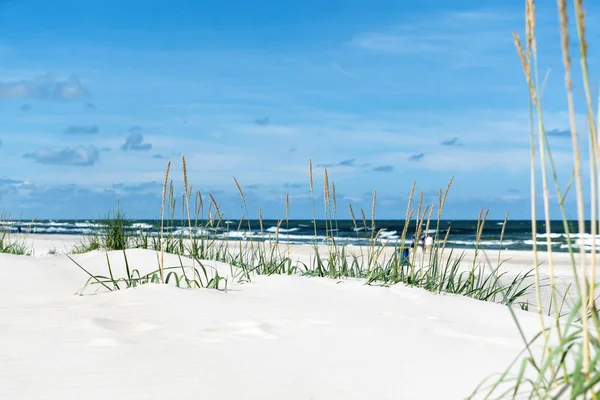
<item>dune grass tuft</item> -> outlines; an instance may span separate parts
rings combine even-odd
[[[25,255],[29,256],[33,254],[33,250],[26,245],[24,238],[14,238],[11,234],[10,227],[14,224],[19,227],[27,224],[23,223],[20,218],[16,221],[11,221],[10,215],[0,214],[0,253],[19,255]],[[26,230],[27,231],[31,230],[31,222]]]
[[[72,253],[78,254],[100,249],[111,250],[123,250],[131,247],[131,240],[133,239],[127,231],[128,223],[126,216],[118,205],[114,212],[110,213],[101,222],[100,227],[94,235],[85,236],[73,250]]]
[[[19,255],[26,255],[28,256],[32,254],[32,250],[27,246],[24,240],[13,239],[8,231],[4,230],[0,232],[0,253]]]
[[[209,272],[209,269],[202,262],[198,262],[198,266],[194,265],[190,266],[185,265],[180,257],[180,265],[174,266],[162,266],[161,264],[154,270],[145,274],[141,274],[139,270],[130,268],[128,258],[125,250],[123,250],[123,255],[126,268],[126,277],[115,277],[108,254],[106,255],[107,261],[108,276],[99,275],[95,275],[91,273],[71,256],[67,255],[71,261],[87,274],[89,278],[80,291],[82,294],[88,286],[99,285],[110,291],[132,288],[145,284],[156,283],[173,284],[178,287],[183,288],[202,288],[226,290],[227,286],[227,278],[220,276],[217,270]]]

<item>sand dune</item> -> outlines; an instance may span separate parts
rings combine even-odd
[[[534,267],[533,252],[527,251],[504,250],[500,252],[479,250],[477,257],[473,249],[455,249],[452,253],[447,248],[444,253],[444,257],[454,259],[459,256],[463,256],[461,266],[464,271],[469,270],[473,265],[473,261],[476,257],[476,265],[480,263],[495,267],[501,262],[501,272],[505,273],[503,280],[508,281]],[[70,252],[76,246],[85,238],[71,235],[39,235],[12,235],[15,239],[22,240],[29,248],[33,248],[33,256],[39,257]],[[554,273],[559,300],[564,310],[568,310],[575,300],[576,296],[571,259],[568,253],[559,253],[553,252],[552,256]],[[539,251],[538,255],[540,266],[540,278],[544,286],[541,292],[543,309],[547,311],[551,307],[548,253]],[[290,245],[280,244],[279,249],[287,255],[288,247],[292,260],[309,265],[314,262],[314,251],[311,246],[303,245]],[[348,258],[353,254],[363,255],[362,259],[366,260],[369,249],[361,246],[347,246]],[[250,242],[231,241],[227,243],[229,249],[236,250],[241,246],[248,246]],[[380,257],[380,261],[390,258],[394,251],[393,247],[386,247]],[[532,310],[537,306],[537,300],[533,294],[522,300],[528,301]],[[420,266],[426,262],[419,247],[417,260]],[[324,258],[327,254],[327,246],[320,246],[320,253]],[[600,276],[600,259],[597,268],[597,276]],[[526,281],[533,284],[533,278]],[[562,299],[566,292],[564,305]]]
[[[0,333],[0,398],[5,399],[332,399],[464,399],[486,376],[503,371],[524,346],[507,307],[451,295],[435,295],[427,291],[396,285],[390,288],[366,286],[363,281],[350,279],[338,280],[292,276],[255,276],[250,283],[231,285],[227,291],[178,288],[157,283],[115,292],[87,290],[85,295],[77,296],[88,276],[64,255],[31,257],[0,254],[0,316]],[[149,272],[157,267],[156,252],[147,250],[127,250],[130,267]],[[101,250],[73,257],[90,272],[106,274],[106,255]],[[533,313],[516,311],[528,337],[539,331],[539,317]],[[124,273],[123,252],[110,252],[114,274]],[[229,265],[207,261],[224,276],[229,276]],[[166,254],[165,264],[179,264],[179,257]],[[36,244],[49,243],[37,237]]]

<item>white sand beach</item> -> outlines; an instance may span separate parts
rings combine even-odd
[[[453,295],[433,294],[425,290],[396,285],[391,287],[369,286],[359,279],[334,279],[278,275],[253,277],[250,283],[230,282],[226,291],[210,289],[181,289],[171,285],[149,284],[135,288],[111,292],[89,288],[81,295],[77,295],[89,277],[64,254],[79,240],[74,237],[32,235],[24,238],[35,247],[34,257],[0,254],[0,316],[0,398],[5,399],[430,399],[465,399],[485,379],[504,370],[524,346],[522,339],[506,306]],[[130,267],[147,273],[157,268],[157,252],[149,250],[126,250]],[[93,274],[107,274],[106,252],[98,251],[71,256]],[[509,251],[501,256],[508,259],[504,267],[510,274],[532,267],[531,253]],[[541,329],[536,312],[515,311],[527,337],[531,337]],[[109,252],[114,274],[123,276],[125,265],[122,251]],[[571,271],[565,254],[557,255],[557,275],[567,276]],[[207,260],[222,276],[230,276],[230,266]],[[291,253],[298,258],[307,257],[307,246],[291,246]],[[165,265],[180,265],[178,256],[165,254]]]

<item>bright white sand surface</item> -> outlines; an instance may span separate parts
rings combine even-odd
[[[501,262],[500,272],[506,274],[501,278],[503,282],[511,281],[516,275],[533,269],[535,264],[532,252],[526,251],[512,251],[504,250],[500,253],[496,250],[484,252],[480,250],[476,258],[476,264],[484,264],[488,267],[496,267]],[[33,255],[37,257],[70,252],[76,246],[85,238],[71,235],[11,235],[13,240],[23,240],[28,247],[33,249]],[[558,301],[566,313],[575,300],[576,294],[571,259],[568,253],[554,253],[552,255],[554,275],[558,294]],[[544,286],[541,291],[542,307],[547,314],[547,309],[554,309],[551,305],[548,253],[539,252],[540,280]],[[309,265],[314,262],[313,247],[305,245],[289,245],[292,260]],[[471,249],[455,249],[453,253],[446,249],[443,256],[454,259],[463,254],[461,265],[464,271],[472,269],[475,252]],[[368,248],[357,246],[348,246],[348,253],[362,254],[363,259],[367,259]],[[382,261],[390,258],[393,253],[393,247],[386,247],[379,258]],[[533,294],[521,300],[530,302],[530,310],[534,310],[537,306],[537,300]],[[239,249],[240,244],[248,246],[249,242],[230,241],[227,245],[233,250]],[[426,263],[419,247],[417,264],[422,265]],[[327,255],[327,246],[321,246],[320,253],[323,258]],[[279,244],[280,252],[286,252],[288,247],[284,244]],[[600,258],[598,258],[597,276],[600,276]],[[533,283],[533,273],[531,278],[526,282]],[[587,259],[587,267],[589,268],[591,260]]]
[[[524,346],[507,307],[457,296],[432,294],[426,291],[397,285],[390,288],[367,286],[360,280],[338,280],[292,276],[254,276],[251,283],[229,285],[229,290],[185,289],[155,284],[109,293],[88,288],[83,296],[76,295],[89,277],[64,255],[42,256],[50,248],[69,249],[75,238],[30,236],[38,257],[0,255],[0,399],[382,399],[464,399],[484,378],[503,371]],[[157,268],[157,252],[146,250],[127,250],[130,267],[146,273]],[[72,257],[93,274],[107,274],[106,253],[96,251]],[[539,332],[538,314],[516,311],[527,337]],[[124,276],[123,252],[109,253],[115,276]],[[516,254],[506,267],[510,270],[524,270],[531,255]],[[207,261],[226,277],[231,273],[228,265]],[[293,256],[308,257],[306,247],[292,247]],[[177,256],[165,255],[166,265],[179,265]]]

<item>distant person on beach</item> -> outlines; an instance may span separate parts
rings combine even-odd
[[[409,260],[409,250],[408,248],[404,248],[402,253],[401,264],[402,265],[404,265],[408,264]]]
[[[22,228],[19,226],[17,228],[18,230],[19,235],[22,231]]]
[[[427,251],[431,252],[433,247],[433,237],[428,234],[425,236],[424,243],[424,252],[426,253]]]
[[[414,234],[413,233],[412,238],[411,247],[415,249],[417,249],[418,245],[418,243],[416,239],[416,235]]]

